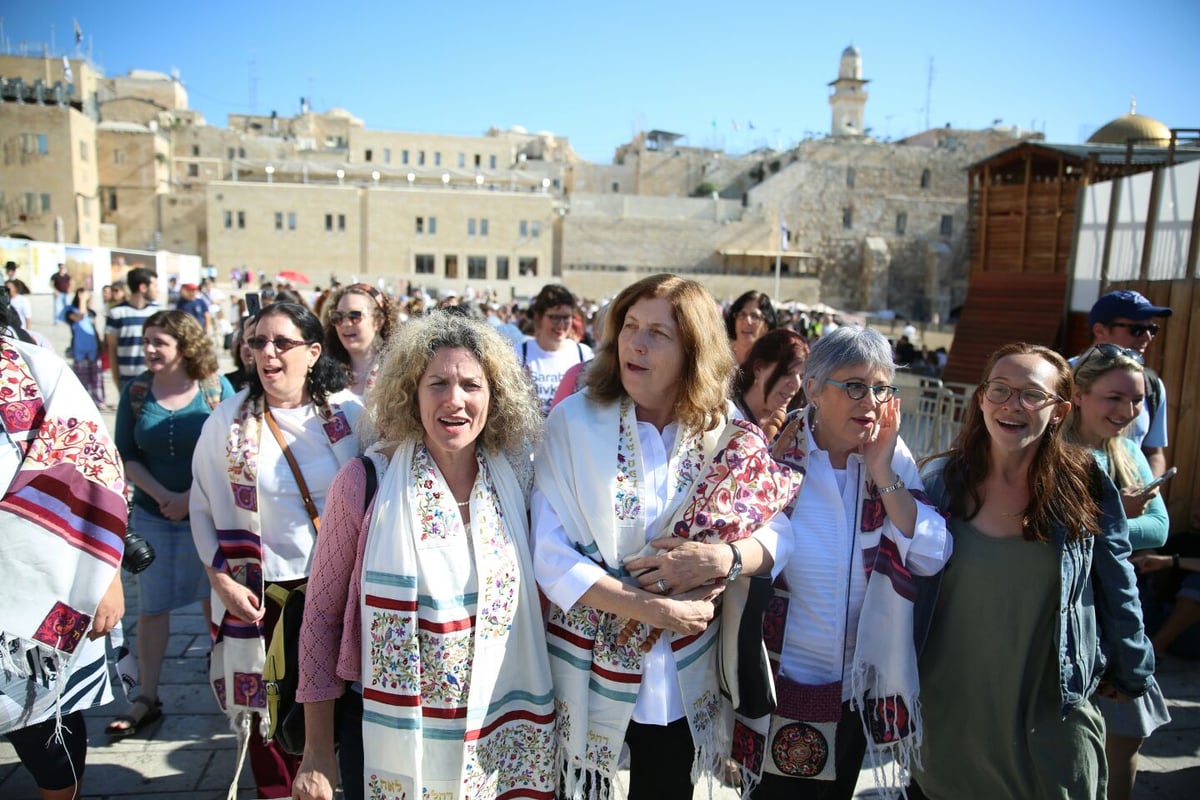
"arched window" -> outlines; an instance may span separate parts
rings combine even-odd
[[[930,188],[931,178],[931,171],[927,168],[922,171],[920,186],[922,189],[926,189]]]

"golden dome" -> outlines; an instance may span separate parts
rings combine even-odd
[[[1129,139],[1136,139],[1135,146],[1158,146],[1165,147],[1169,145],[1171,133],[1169,128],[1157,120],[1147,116],[1137,114],[1132,111],[1108,123],[1095,132],[1086,142],[1092,144],[1105,144],[1126,145]]]

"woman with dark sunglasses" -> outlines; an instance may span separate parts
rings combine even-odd
[[[1097,692],[1121,701],[1144,694],[1152,682],[1154,656],[1144,632],[1129,554],[1129,535],[1118,492],[1088,451],[1066,443],[1062,428],[1075,392],[1070,368],[1060,354],[1038,345],[1010,344],[993,353],[951,450],[925,464],[921,474],[931,498],[948,514],[955,553],[938,579],[918,581],[916,628],[923,693],[924,740],[909,797],[931,799],[1051,798],[1105,800],[1105,724],[1090,697]]]
[[[247,388],[217,407],[204,425],[191,462],[194,474],[189,509],[193,538],[212,587],[212,625],[215,634],[209,675],[218,701],[232,721],[243,753],[247,744],[258,797],[292,797],[292,782],[301,761],[262,737],[255,717],[266,712],[266,691],[262,676],[266,648],[281,608],[265,602],[267,584],[278,584],[289,590],[306,580],[329,485],[340,467],[358,454],[358,438],[353,426],[363,410],[360,400],[346,389],[346,370],[325,352],[321,324],[315,315],[296,303],[274,303],[263,308],[246,343],[254,352],[255,369]]]
[[[330,355],[348,369],[349,389],[360,398],[374,385],[383,346],[390,338],[397,326],[397,314],[394,304],[381,292],[365,283],[356,283],[340,289],[330,297],[327,306],[330,310],[325,316],[325,341]]]

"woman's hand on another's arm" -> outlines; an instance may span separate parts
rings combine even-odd
[[[265,611],[261,604],[261,599],[248,588],[239,583],[228,573],[210,566],[205,567],[211,584],[227,610],[236,617],[246,622],[258,622],[263,616]]]
[[[625,565],[629,572],[637,576],[638,585],[651,593],[675,595],[712,583],[727,576],[733,561],[733,555],[726,543],[708,544],[672,536],[653,540],[650,544],[658,553],[629,560]],[[660,592],[659,579],[668,587]]]

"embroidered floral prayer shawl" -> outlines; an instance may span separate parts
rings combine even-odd
[[[193,483],[190,507],[194,540],[203,562],[230,573],[239,583],[252,589],[263,600],[262,550],[257,487],[259,446],[261,437],[271,435],[263,420],[263,397],[250,400],[246,389],[216,408],[204,426],[193,457]],[[211,633],[213,640],[209,677],[218,701],[239,733],[248,732],[249,711],[261,714],[260,729],[265,733],[269,723],[262,671],[265,663],[264,633],[259,624],[240,620],[226,610],[215,591],[211,593],[212,605]],[[357,454],[358,443],[344,409],[337,403],[316,406],[325,435],[340,466]]]
[[[50,352],[0,335],[0,422],[18,457],[3,456],[5,484],[0,487],[0,623],[0,733],[111,701],[103,641],[86,638],[97,606],[113,580],[121,560],[126,520],[123,473],[119,458],[93,401],[65,364]]]
[[[535,461],[535,483],[552,506],[577,549],[617,578],[634,582],[622,564],[646,546],[643,494],[654,490],[643,483],[634,405],[630,400],[601,407],[582,393],[569,397],[548,418],[543,442]],[[626,730],[635,706],[643,671],[641,646],[652,630],[644,623],[624,646],[615,643],[627,619],[580,604],[566,611],[551,603],[547,636],[554,679],[559,778],[566,797],[580,797],[586,787],[599,796],[610,792]],[[732,422],[702,434],[681,430],[668,460],[669,498],[653,538],[672,535],[706,542],[735,541],[749,536],[789,503],[794,495],[790,473],[773,464],[760,430],[744,422]],[[666,632],[675,656],[683,704],[695,747],[692,777],[720,775],[721,760],[728,755],[731,710],[718,689],[716,662],[721,625],[715,622],[700,634],[684,637]]]
[[[867,578],[867,587],[858,627],[854,659],[850,672],[852,707],[857,705],[868,741],[868,751],[879,783],[879,772],[889,756],[896,776],[909,774],[911,765],[918,764],[922,732],[916,652],[913,642],[913,605],[917,589],[892,537],[902,535],[886,523],[885,509],[878,489],[868,480],[866,468],[860,470],[859,496],[863,502],[858,506],[853,531],[857,531]],[[737,718],[734,731],[734,757],[741,765],[750,785],[758,784],[769,749],[788,749],[788,738],[812,736],[816,727],[788,726],[778,731],[779,741],[768,742],[762,722]],[[807,471],[810,430],[806,411],[795,412],[774,443],[773,456],[802,479]],[[764,620],[764,639],[777,672],[788,612],[788,590],[781,578]],[[790,741],[793,752],[806,754],[823,746]],[[933,507],[924,492],[910,490],[917,502]],[[787,716],[782,706],[775,714]]]
[[[426,797],[448,800],[492,800],[496,798],[552,798],[554,794],[554,709],[543,622],[529,551],[526,494],[505,458],[478,453],[479,473],[469,498],[471,525],[465,530],[453,496],[424,444],[399,446],[381,480],[365,548],[361,594],[364,775],[365,796],[379,800]]]

